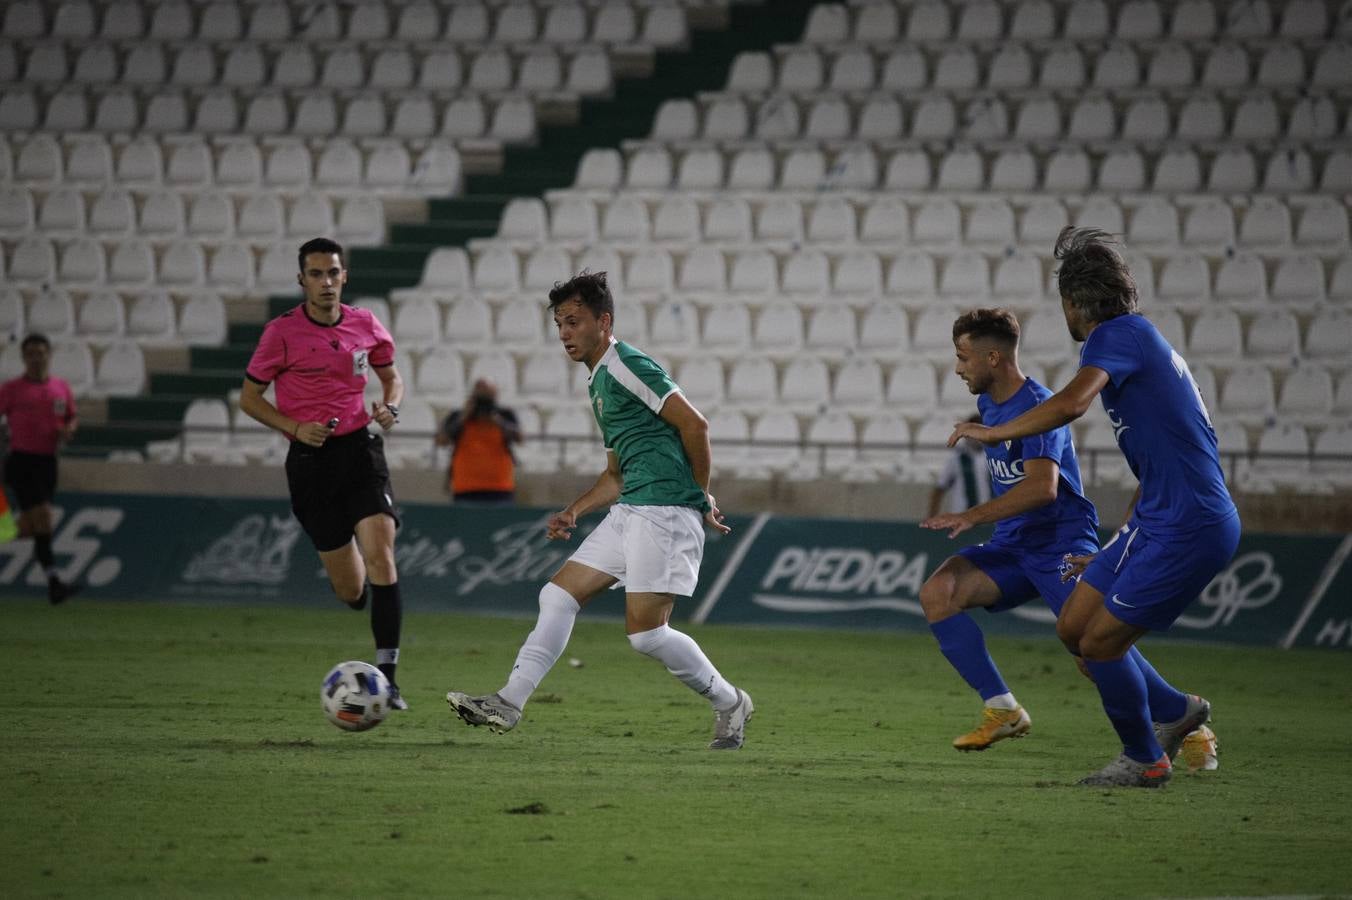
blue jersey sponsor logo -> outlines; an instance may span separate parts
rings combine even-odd
[[[1023,459],[1001,459],[988,457],[987,461],[991,479],[996,484],[1011,486],[1020,482],[1026,478]]]
[[[1059,467],[1057,497],[1053,502],[997,522],[991,542],[997,544],[1018,544],[1020,549],[1035,552],[1042,548],[1052,553],[1083,540],[1096,541],[1097,516],[1093,505],[1083,494],[1078,464],[1069,428],[1063,426],[1046,433],[1003,442],[985,449],[993,496],[998,497],[1027,479],[1027,459],[1046,458]],[[1050,390],[1027,378],[1017,392],[1002,403],[995,403],[987,394],[977,398],[983,424],[993,426],[1012,420],[1051,396]]]

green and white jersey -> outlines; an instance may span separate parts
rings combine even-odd
[[[659,364],[632,346],[612,339],[611,345],[589,376],[588,389],[591,408],[602,433],[606,449],[616,454],[623,482],[618,502],[635,505],[688,506],[704,512],[708,509],[706,494],[695,480],[677,429],[659,417],[666,398],[680,389]]]

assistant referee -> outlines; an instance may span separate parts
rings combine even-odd
[[[4,482],[14,494],[19,511],[17,536],[33,538],[35,555],[47,578],[49,601],[54,604],[62,603],[74,591],[57,575],[52,548],[53,533],[51,505],[57,482],[57,454],[59,447],[73,437],[77,428],[75,401],[69,384],[63,379],[50,375],[51,345],[46,336],[33,332],[20,343],[25,374],[0,385],[0,413],[8,422],[11,448],[4,464]]]

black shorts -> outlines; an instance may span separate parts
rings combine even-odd
[[[50,502],[54,496],[57,482],[57,459],[55,455],[29,453],[13,450],[6,459],[4,465],[4,480],[14,493],[18,509],[22,511]]]
[[[292,443],[285,464],[293,512],[319,553],[340,549],[352,540],[356,523],[370,516],[384,513],[399,523],[381,437],[361,429],[339,437],[329,438],[321,448],[314,448],[296,441]]]

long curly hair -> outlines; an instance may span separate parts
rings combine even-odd
[[[1117,243],[1111,235],[1097,228],[1066,226],[1059,234],[1054,247],[1054,256],[1060,263],[1056,271],[1059,294],[1092,322],[1100,322],[1138,311],[1138,296],[1135,282],[1123,258],[1111,245]]]

